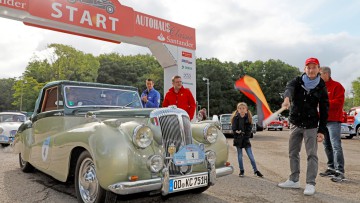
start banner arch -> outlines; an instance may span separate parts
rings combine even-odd
[[[195,29],[136,11],[133,8],[122,5],[118,0],[0,0],[0,17],[21,21],[26,25],[52,30],[115,43],[121,43],[121,42],[148,47],[164,69],[164,92],[171,87],[171,77],[175,75],[181,76],[185,87],[190,88],[196,100],[196,59],[195,54],[196,46]]]

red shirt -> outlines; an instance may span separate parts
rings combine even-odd
[[[178,93],[175,93],[174,87],[170,88],[168,92],[166,93],[162,106],[165,107],[172,105],[176,105],[177,107],[182,109],[186,111],[189,115],[191,121],[193,118],[195,113],[196,105],[194,98],[191,92],[188,88],[185,88],[182,86],[179,91]]]
[[[345,90],[342,85],[338,82],[335,81],[331,78],[325,83],[327,88],[329,100],[329,104],[328,119],[329,122],[341,122],[343,119],[343,108],[345,97]]]

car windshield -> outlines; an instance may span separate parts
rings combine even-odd
[[[25,115],[13,114],[1,114],[0,117],[0,122],[24,122],[26,119]]]
[[[220,122],[223,122],[221,123],[226,122],[230,122],[231,116],[232,115],[224,115],[222,116],[221,117]]]
[[[65,101],[66,105],[70,108],[95,106],[97,107],[101,106],[106,107],[121,107],[126,108],[124,107],[135,108],[142,108],[140,97],[136,91],[116,89],[105,88],[91,87],[67,86],[65,88]]]

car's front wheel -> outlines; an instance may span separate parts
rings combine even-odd
[[[105,198],[106,191],[100,186],[97,178],[95,165],[93,159],[88,151],[82,152],[77,161],[75,173],[75,187],[77,198],[80,201],[87,203],[97,203],[104,202]]]
[[[26,173],[31,172],[34,170],[34,167],[28,162],[24,160],[23,159],[21,155],[21,153],[19,153],[19,164],[22,171]]]

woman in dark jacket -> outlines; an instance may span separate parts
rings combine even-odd
[[[252,153],[250,139],[251,132],[252,126],[252,117],[251,113],[248,109],[247,104],[243,102],[237,104],[237,110],[233,113],[231,121],[232,125],[232,129],[234,137],[234,141],[233,145],[236,146],[238,154],[238,159],[240,171],[239,177],[244,177],[244,173],[242,149],[245,148],[245,150],[251,162],[254,171],[254,175],[258,176],[259,177],[263,177],[263,175],[257,169],[254,157]]]

